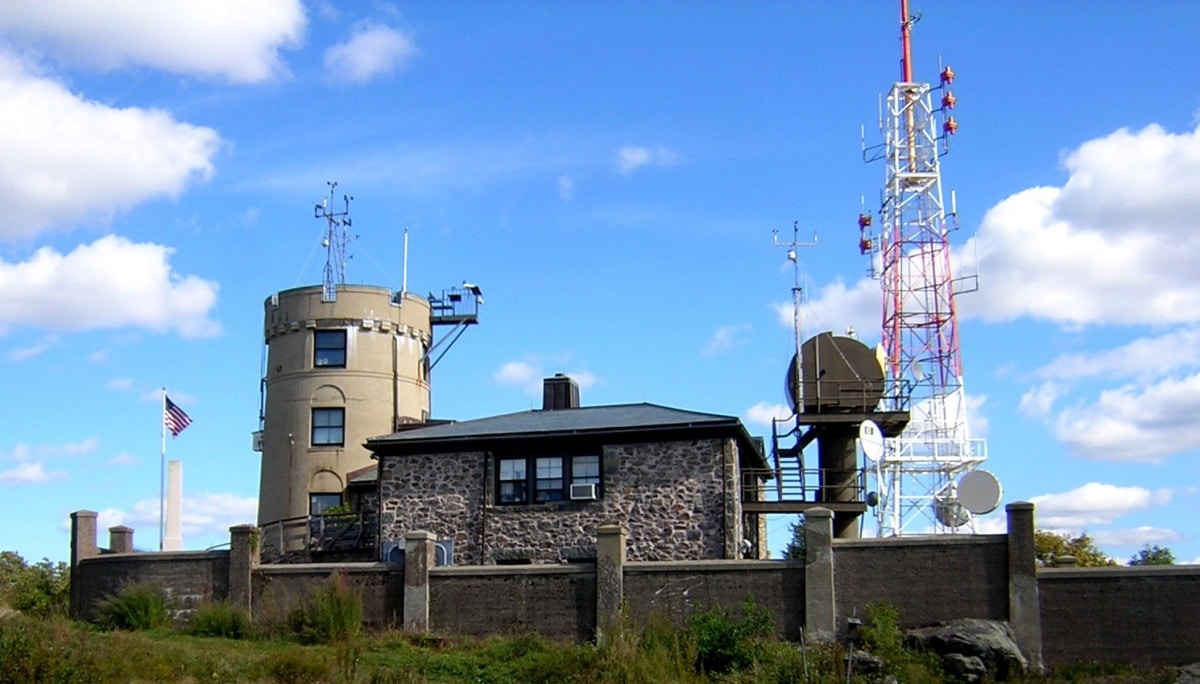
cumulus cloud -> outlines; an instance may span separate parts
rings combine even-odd
[[[1034,496],[1030,500],[1036,507],[1037,527],[1044,529],[1077,533],[1083,531],[1090,526],[1106,525],[1128,514],[1144,509],[1163,506],[1169,503],[1172,497],[1170,490],[1162,489],[1153,491],[1137,486],[1120,486],[1093,482],[1063,493]]]
[[[1056,383],[1050,382],[1045,382],[1025,392],[1020,398],[1019,411],[1028,417],[1042,417],[1049,414],[1055,400],[1059,397],[1060,389]]]
[[[1141,526],[1136,528],[1115,530],[1098,530],[1090,534],[1097,543],[1103,546],[1109,546],[1131,548],[1139,548],[1145,545],[1159,545],[1176,542],[1185,539],[1183,535],[1174,530],[1149,526]]]
[[[1157,336],[1138,339],[1116,348],[1095,353],[1075,353],[1062,355],[1037,370],[1035,375],[1040,378],[1060,380],[1075,380],[1095,377],[1114,378],[1145,377],[1157,377],[1181,369],[1200,365],[1200,328],[1189,326],[1167,332]]]
[[[377,77],[391,74],[403,69],[418,52],[412,38],[388,26],[366,24],[358,26],[349,40],[326,49],[324,56],[326,75],[330,81],[360,84],[365,83]]]
[[[10,263],[0,260],[0,291],[7,293],[0,301],[0,325],[26,326],[48,330],[73,331],[133,327],[158,332],[172,331],[188,338],[209,337],[220,333],[220,324],[208,317],[216,302],[218,284],[190,275],[181,277],[170,268],[169,259],[173,249],[150,243],[133,243],[122,237],[110,235],[63,255],[47,247],[37,250],[26,262]]]
[[[257,498],[224,493],[202,493],[194,496],[184,496],[182,504],[182,523],[185,545],[190,537],[227,539],[229,528],[236,525],[251,523],[257,518]],[[141,534],[142,543],[152,535],[157,535],[160,518],[160,504],[158,498],[137,500],[129,509],[107,508],[98,513],[97,529],[107,529],[114,526],[123,525],[131,527]],[[69,519],[62,524],[63,529],[69,529]]]
[[[173,73],[219,78],[238,83],[255,83],[275,78],[287,73],[279,51],[300,45],[307,20],[301,0],[255,0],[252,12],[242,3],[205,0],[175,0],[169,3],[140,0],[59,0],[53,3],[27,2],[0,3],[0,33],[52,53],[71,64],[106,70],[132,65],[143,65]]]
[[[680,160],[679,154],[663,146],[648,147],[636,146],[627,146],[619,149],[617,155],[617,167],[620,173],[627,175],[640,168],[650,166],[666,167],[676,165]]]
[[[1200,424],[1194,419],[1200,409],[1200,373],[1181,379],[1167,379],[1146,386],[1128,385],[1102,392],[1096,401],[1072,406],[1060,412],[1054,424],[1055,436],[1076,456],[1095,460],[1148,462],[1157,462],[1172,454],[1200,448]]]
[[[28,239],[48,228],[83,221],[106,221],[115,213],[156,197],[176,197],[192,182],[209,179],[220,140],[215,130],[177,122],[165,111],[132,108],[117,109],[83,99],[56,82],[35,76],[13,57],[0,53],[0,119],[7,124],[0,128],[0,157],[7,162],[0,166],[0,205],[5,206],[5,220],[0,226],[0,240]]]
[[[744,413],[742,417],[745,422],[752,425],[771,426],[773,419],[787,419],[793,414],[790,408],[781,404],[774,404],[766,402],[759,402],[747,409]]]
[[[807,337],[813,333],[828,330],[840,335],[851,329],[855,330],[858,338],[867,344],[876,344],[879,340],[881,325],[881,306],[882,296],[879,283],[866,277],[850,287],[840,280],[820,288],[811,298],[802,303],[802,317]],[[790,301],[772,304],[781,325],[791,329],[794,322],[794,304]]]
[[[66,473],[61,471],[53,472],[47,472],[42,463],[37,462],[20,463],[11,469],[0,471],[0,486],[6,486],[13,487],[32,484],[40,484],[54,480],[66,478]]]
[[[1034,187],[1011,196],[987,212],[975,238],[962,251],[963,256],[977,253],[984,286],[978,294],[962,299],[961,312],[998,322],[1024,316],[1069,325],[1190,323],[1200,320],[1200,288],[1196,287],[1194,263],[1200,258],[1200,239],[1194,228],[1194,218],[1200,210],[1200,129],[1175,135],[1154,124],[1137,131],[1123,130],[1086,142],[1064,158],[1068,178],[1061,187]]]
[[[543,379],[556,373],[561,372],[575,381],[583,392],[596,384],[597,380],[595,375],[588,371],[546,371],[546,364],[553,361],[534,356],[530,356],[523,360],[505,362],[493,376],[493,380],[498,384],[514,386],[522,390],[526,394],[532,396],[541,396],[543,389]]]
[[[716,356],[730,351],[747,343],[751,326],[744,324],[738,324],[730,326],[719,327],[701,350],[701,355],[707,357]]]

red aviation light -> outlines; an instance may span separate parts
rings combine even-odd
[[[864,229],[872,225],[872,218],[871,214],[865,213],[860,213],[858,220],[858,224],[860,229]]]
[[[941,100],[942,107],[946,109],[954,109],[957,100],[953,93],[947,90]]]
[[[941,73],[940,76],[941,83],[946,84],[952,84],[955,77],[955,73],[950,66],[946,66]]]
[[[957,131],[958,125],[956,121],[952,115],[945,120],[942,127],[944,132],[950,135],[954,135]]]

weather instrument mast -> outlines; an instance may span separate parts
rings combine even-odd
[[[958,125],[951,113],[956,101],[949,88],[956,74],[947,66],[941,71],[938,86],[912,80],[911,28],[919,18],[909,14],[907,0],[900,0],[901,80],[892,85],[879,123],[884,142],[862,149],[865,161],[884,161],[885,179],[876,227],[870,213],[859,215],[860,251],[871,259],[871,274],[882,283],[882,361],[888,382],[909,388],[911,421],[903,433],[885,440],[883,452],[873,463],[873,477],[879,501],[874,511],[880,536],[954,531],[972,522],[972,514],[991,512],[978,505],[965,506],[960,500],[958,478],[986,461],[986,443],[969,436],[955,296],[976,289],[976,278],[954,279],[948,235],[958,227],[953,192],[949,213],[943,203],[940,162]]]
[[[323,301],[337,301],[337,286],[345,284],[345,278],[348,244],[354,238],[348,234],[348,228],[353,224],[349,215],[349,204],[353,197],[348,195],[343,195],[344,209],[340,211],[333,211],[334,193],[338,184],[336,181],[326,181],[329,188],[329,197],[314,207],[314,218],[326,220],[327,225],[322,244],[325,248],[327,257],[324,269],[323,286]]]

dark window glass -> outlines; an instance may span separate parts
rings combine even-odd
[[[345,414],[343,408],[314,408],[312,412],[312,434],[311,445],[316,446],[342,446],[344,442]]]
[[[310,515],[321,515],[327,509],[341,505],[342,501],[341,493],[310,493]]]
[[[572,467],[572,484],[600,484],[600,467],[599,456],[591,455],[587,456],[574,456],[571,461]]]
[[[314,367],[346,367],[346,330],[316,330],[314,337]]]
[[[559,457],[541,457],[536,459],[535,502],[558,501],[564,499],[563,474],[563,459]]]
[[[498,498],[500,503],[525,503],[527,498],[526,459],[502,459],[499,463],[499,487]]]

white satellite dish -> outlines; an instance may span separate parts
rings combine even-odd
[[[977,515],[985,515],[995,510],[998,506],[1002,497],[1002,489],[999,480],[990,472],[983,470],[972,470],[961,476],[957,485],[958,500],[962,507],[971,513]]]
[[[860,447],[864,455],[869,461],[874,462],[878,461],[882,457],[884,443],[882,434],[877,424],[870,420],[865,420],[860,425],[858,438]]]

